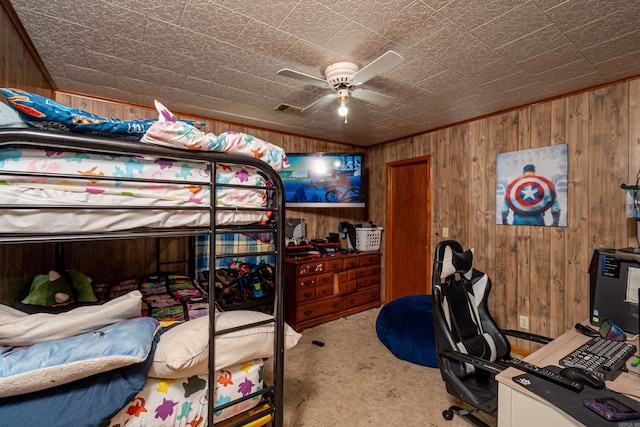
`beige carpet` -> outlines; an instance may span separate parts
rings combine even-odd
[[[460,403],[447,393],[438,369],[421,366],[398,359],[379,341],[375,329],[375,324],[379,309],[372,309],[352,316],[304,330],[297,346],[287,351],[285,356],[284,423],[285,427],[366,426],[414,426],[418,427],[435,426],[471,426],[469,422],[456,416],[451,422],[442,418],[442,411],[451,405]],[[495,420],[482,413],[482,419],[495,426]],[[313,345],[312,340],[325,342],[324,348]]]

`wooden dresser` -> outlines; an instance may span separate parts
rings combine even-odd
[[[380,306],[380,260],[381,256],[379,252],[365,252],[358,254],[341,255],[303,260],[285,260],[285,281],[286,285],[285,302],[286,322],[297,331],[332,320],[368,309]]]

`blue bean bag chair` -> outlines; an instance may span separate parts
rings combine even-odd
[[[381,342],[398,358],[421,365],[432,367],[438,367],[434,335],[431,295],[412,295],[399,298],[383,306],[376,320],[376,332]]]

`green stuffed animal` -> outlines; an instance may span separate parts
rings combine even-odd
[[[64,277],[55,271],[51,271],[45,275],[38,275],[33,279],[29,294],[26,298],[21,303],[46,306],[51,306],[73,302],[73,290],[71,286]]]
[[[82,273],[75,270],[67,270],[66,275],[70,281],[74,293],[75,301],[80,302],[97,302],[98,299],[94,292],[90,279]]]
[[[65,276],[60,275],[57,271],[51,271],[45,275],[38,275],[33,279],[29,294],[26,298],[21,303],[46,306],[52,306],[74,302],[97,302],[98,300],[93,290],[89,279],[83,274],[74,270],[67,270]]]

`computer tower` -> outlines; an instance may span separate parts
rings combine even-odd
[[[589,270],[590,276],[590,313],[589,320],[592,325],[598,326],[607,319],[615,323],[627,333],[638,334],[640,326],[638,302],[640,283],[640,254],[623,250],[609,249],[598,249],[594,251]]]

